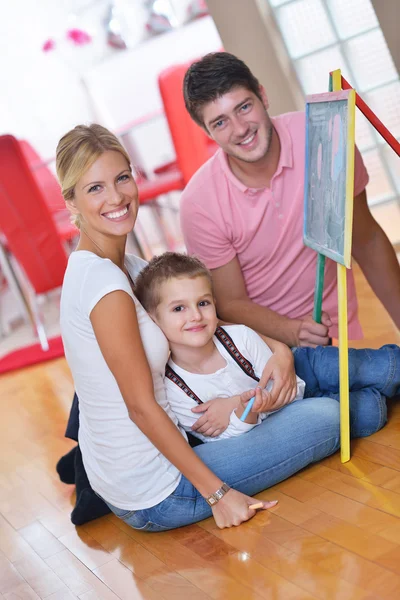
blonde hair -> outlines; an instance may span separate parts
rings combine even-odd
[[[84,125],[78,125],[63,136],[58,143],[56,151],[56,170],[62,193],[65,201],[70,201],[74,199],[75,186],[79,180],[84,174],[105,151],[116,151],[121,153],[126,159],[131,169],[131,162],[128,154],[114,134],[104,127],[98,124],[92,124],[88,126]],[[74,223],[77,227],[80,227],[80,219],[78,214],[72,218]]]

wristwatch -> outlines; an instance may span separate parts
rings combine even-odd
[[[231,488],[225,483],[223,483],[221,487],[214,493],[209,496],[209,497],[205,498],[206,501],[211,507],[217,504],[222,498]]]

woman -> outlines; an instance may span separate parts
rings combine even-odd
[[[85,467],[91,486],[117,516],[136,529],[161,531],[195,522],[212,515],[220,528],[241,524],[255,515],[252,495],[286,478],[305,466],[334,452],[339,446],[339,409],[337,401],[326,398],[293,403],[272,415],[246,436],[191,448],[166,400],[163,377],[169,350],[166,338],[134,297],[134,279],[144,264],[142,260],[125,253],[126,236],[135,224],[138,208],[138,191],[131,172],[129,157],[114,135],[99,125],[77,126],[60,140],[57,150],[57,172],[67,206],[81,230],[80,243],[70,257],[64,280],[61,302],[61,327],[66,357],[72,373],[80,404],[79,442]],[[287,361],[291,353],[281,344],[268,340],[274,352]],[[282,388],[276,408],[292,400],[293,393],[287,386]],[[263,508],[268,508],[276,503],[263,502]]]

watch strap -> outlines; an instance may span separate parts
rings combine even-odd
[[[204,499],[206,500],[206,501],[211,507],[217,504],[222,498],[231,488],[225,483],[223,483],[221,487],[208,497]]]

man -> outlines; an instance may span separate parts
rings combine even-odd
[[[330,259],[326,263],[322,324],[318,324],[311,318],[316,270],[316,253],[303,245],[303,211],[305,152],[305,115],[301,112],[287,113],[271,119],[268,114],[268,101],[264,89],[243,62],[228,52],[209,54],[189,67],[184,80],[185,104],[190,115],[220,147],[216,154],[199,169],[183,192],[181,206],[181,224],[188,251],[198,256],[212,271],[220,318],[226,321],[242,323],[262,333],[291,345],[310,346],[327,345],[332,337],[338,337],[336,266]],[[395,322],[400,328],[400,268],[393,248],[384,232],[372,217],[367,204],[365,188],[369,177],[356,148],[355,161],[353,255],[360,266],[372,288]],[[363,337],[357,314],[357,303],[353,275],[348,272],[348,305],[349,339]]]

